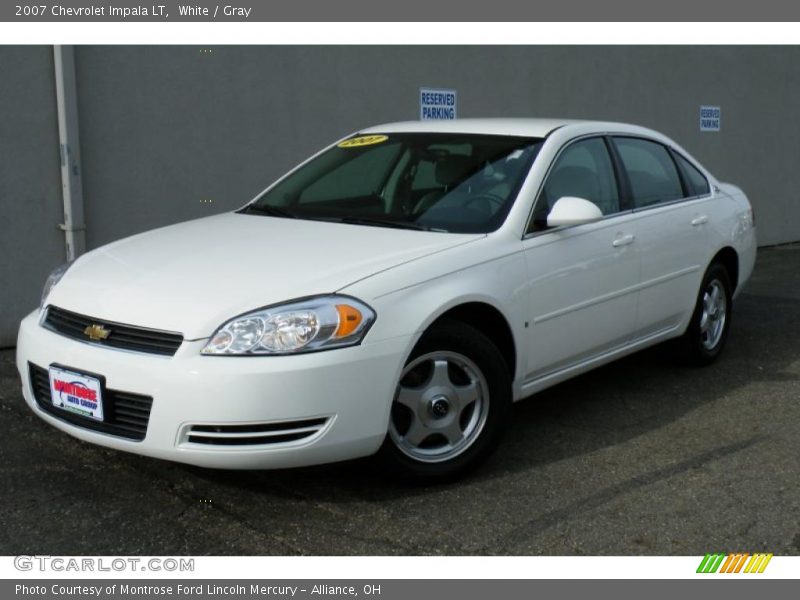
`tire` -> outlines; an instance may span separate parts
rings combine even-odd
[[[423,482],[450,480],[464,475],[473,469],[495,449],[510,420],[512,400],[512,384],[508,367],[501,353],[491,340],[475,328],[463,322],[447,320],[437,324],[421,338],[403,369],[396,390],[390,417],[389,430],[379,454],[381,459],[402,478]]]
[[[677,348],[679,357],[683,362],[697,366],[705,366],[714,362],[721,353],[727,339],[732,317],[732,288],[727,270],[721,263],[714,262],[710,265],[705,274],[701,285],[692,318],[684,335],[678,339]]]

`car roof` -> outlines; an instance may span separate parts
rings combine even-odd
[[[411,121],[384,124],[360,130],[357,134],[426,133],[455,133],[487,135],[516,136],[538,138],[545,138],[556,132],[555,136],[560,143],[573,137],[597,134],[626,134],[646,137],[681,150],[681,154],[688,154],[672,140],[660,132],[641,126],[627,123],[589,120],[543,118],[487,118],[471,119]]]
[[[576,124],[590,124],[594,122],[566,119],[534,118],[484,118],[476,119],[467,119],[412,121],[389,123],[375,126],[360,130],[360,133],[378,133],[433,132],[520,136],[533,137],[545,137],[553,131],[567,125]]]

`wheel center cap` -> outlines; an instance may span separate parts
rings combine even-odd
[[[446,417],[450,410],[450,402],[444,395],[437,395],[430,401],[430,411],[433,416],[438,419]]]

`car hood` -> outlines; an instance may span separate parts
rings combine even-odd
[[[182,333],[187,340],[209,337],[217,327],[232,317],[257,308],[310,295],[330,293],[381,271],[484,237],[480,234],[453,234],[228,213],[154,230],[115,242],[88,253],[77,260],[51,292],[46,302],[71,311],[104,320]]]

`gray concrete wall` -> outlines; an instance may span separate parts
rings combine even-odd
[[[739,184],[755,204],[761,245],[800,240],[800,168],[800,122],[795,116],[796,98],[800,97],[800,47],[244,47],[130,47],[77,47],[76,55],[88,248],[150,228],[235,208],[311,152],[353,130],[381,122],[418,118],[417,92],[420,86],[454,87],[459,91],[459,116],[556,116],[630,121],[653,127],[677,139],[720,178]],[[52,88],[49,49],[0,50],[1,56],[24,55],[22,64],[0,61],[0,71]],[[51,262],[52,249],[29,245],[19,266],[3,251],[1,267],[24,278],[24,297],[16,306],[32,306],[44,273],[25,266],[30,259],[42,264]],[[59,215],[57,194],[46,196],[54,205],[17,201],[17,191],[0,187],[0,206],[33,223],[31,213],[51,219],[42,230],[52,237]],[[23,119],[0,138],[0,160],[13,155],[18,145],[56,125]],[[722,132],[701,134],[697,121],[700,104],[722,106]],[[28,144],[32,154],[12,159],[28,172],[39,172],[51,141]],[[12,92],[0,87],[0,106],[24,114],[39,114],[25,102],[5,99]],[[0,343],[8,339],[21,310],[0,321]],[[59,184],[49,168],[36,185],[50,189]]]
[[[43,282],[52,269],[65,261],[63,234],[55,227],[62,221],[60,173],[52,48],[44,46],[32,47],[0,46],[0,347],[11,345],[15,342],[17,325],[22,316],[38,305]]]
[[[421,85],[453,87],[459,91],[459,116],[559,116],[630,121],[654,127],[677,139],[722,179],[738,183],[750,195],[756,208],[761,244],[771,244],[800,239],[800,169],[800,120],[793,117],[800,92],[800,47],[216,47],[205,53],[198,47],[80,47],[77,54],[88,244],[92,247],[153,226],[236,207],[306,155],[348,131],[384,121],[418,118],[417,91]],[[701,133],[697,124],[700,104],[722,105],[723,117],[721,133]]]

